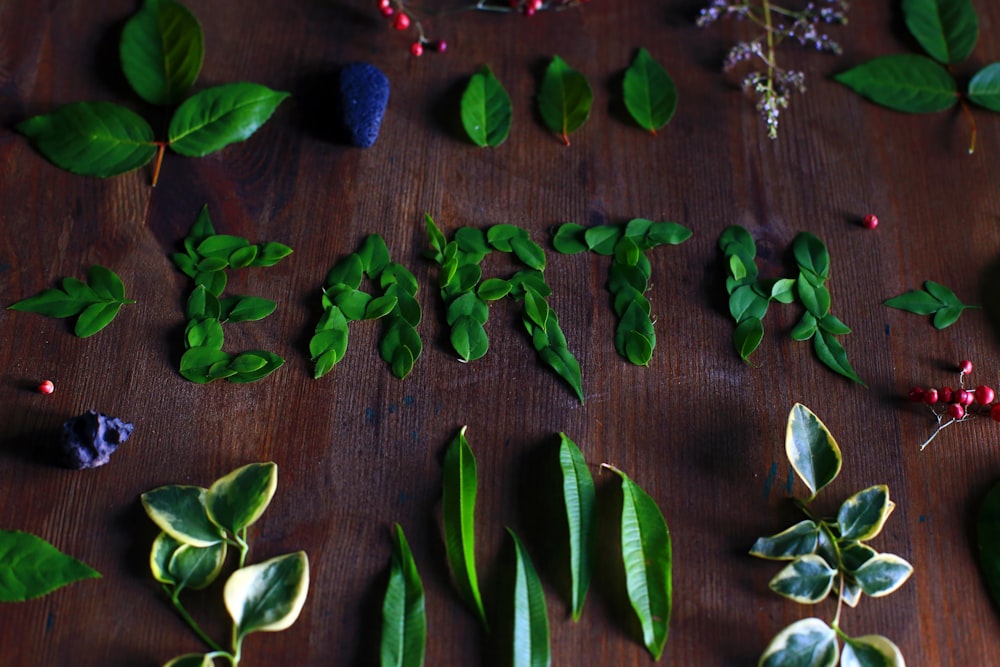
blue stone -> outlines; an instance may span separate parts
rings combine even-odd
[[[360,62],[347,65],[341,71],[339,84],[340,106],[343,125],[351,145],[363,148],[370,147],[376,141],[389,98],[389,81],[385,74],[377,67],[367,63]]]
[[[127,440],[133,431],[133,424],[92,410],[64,423],[60,435],[59,447],[65,466],[75,469],[94,468],[108,463],[111,455],[119,445]]]

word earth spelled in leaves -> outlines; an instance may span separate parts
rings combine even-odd
[[[201,157],[248,138],[265,123],[288,94],[253,83],[241,82],[210,87],[183,100],[200,73],[204,54],[204,40],[200,24],[187,8],[175,0],[146,0],[142,8],[128,20],[122,32],[120,51],[122,69],[133,90],[146,102],[159,106],[179,106],[173,113],[165,141],[157,141],[149,123],[130,109],[108,102],[79,102],[66,105],[49,114],[32,117],[17,125],[17,130],[28,138],[44,156],[59,167],[78,174],[105,177],[117,175],[142,167],[157,157],[152,183],[156,185],[165,148],[187,157]]]

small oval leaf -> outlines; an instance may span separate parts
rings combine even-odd
[[[547,68],[537,96],[538,109],[543,121],[550,130],[560,135],[565,144],[569,145],[568,135],[583,125],[589,117],[593,96],[591,88],[584,75],[568,66],[566,62],[558,56],[554,56]]]
[[[787,456],[799,478],[804,482],[811,492],[810,499],[838,475],[842,464],[842,456],[838,445],[826,427],[814,413],[804,405],[796,403],[790,412],[787,422],[785,447]]]
[[[272,499],[277,487],[277,466],[274,462],[254,463],[240,467],[214,482],[206,493],[206,508],[209,518],[217,525],[233,534],[237,534],[255,522],[263,513]]]
[[[639,48],[634,60],[625,73],[623,83],[623,94],[625,106],[635,121],[642,127],[655,135],[657,130],[666,125],[672,118],[677,106],[677,93],[675,85],[669,75],[651,56],[645,48]]]
[[[512,119],[512,107],[510,97],[500,82],[488,67],[484,65],[479,72],[472,76],[461,98],[461,118],[463,126],[471,140],[480,147],[497,147],[505,141],[509,133]]]
[[[263,562],[238,569],[231,575],[224,586],[223,595],[226,608],[236,625],[235,635],[241,638],[255,631],[278,631],[288,628],[298,617],[307,597],[309,580],[309,567],[307,555],[301,551],[272,558]]]

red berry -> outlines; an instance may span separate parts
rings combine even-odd
[[[937,403],[939,399],[939,395],[937,389],[931,388],[924,391],[923,396],[923,402],[929,405],[933,405]]]
[[[385,17],[389,17],[396,13],[395,12],[394,8],[390,6],[380,7],[380,13]]]
[[[430,47],[435,51],[441,53],[445,52],[447,49],[447,43],[443,40],[438,40],[430,43]]]
[[[418,41],[411,44],[410,49],[410,53],[415,57],[420,57],[423,53],[424,49],[422,44]]]
[[[878,218],[873,214],[867,214],[863,219],[863,225],[868,229],[874,229],[878,226],[879,222]]]
[[[540,11],[543,7],[543,0],[530,0],[530,6],[536,11]]]
[[[959,367],[960,373],[964,375],[969,374],[973,371],[973,363],[969,360],[964,360],[959,363]]]
[[[48,395],[54,393],[54,384],[51,380],[46,380],[40,384],[37,389],[39,393]]]
[[[962,419],[965,415],[965,409],[961,404],[957,403],[952,403],[948,405],[947,412],[952,418],[957,419]]]
[[[380,9],[384,9],[392,6],[392,0],[380,0],[379,5]]]
[[[410,17],[405,13],[397,13],[394,18],[392,26],[397,30],[406,30],[410,25]]]
[[[974,402],[975,398],[973,392],[965,390],[961,390],[954,395],[954,400],[964,406],[970,405]]]
[[[954,393],[951,387],[945,387],[938,391],[940,400],[944,403],[950,403],[954,401]]]
[[[990,415],[993,420],[1000,422],[1000,404],[996,404],[991,407]]]
[[[536,11],[532,5],[526,5],[522,11],[525,16],[530,17],[534,15]]]
[[[990,386],[982,385],[975,389],[975,401],[983,406],[993,402],[995,395],[994,391]]]
[[[908,394],[908,401],[915,403],[919,403],[923,401],[924,391],[921,387],[913,387]]]

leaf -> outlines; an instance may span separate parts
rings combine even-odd
[[[152,104],[165,106],[179,103],[196,80],[202,66],[204,55],[204,42],[200,24],[187,8],[173,0],[146,0],[143,7],[127,21],[123,29],[120,47],[120,58],[123,71],[131,86],[141,98]]]
[[[452,326],[450,340],[456,352],[463,361],[470,361],[480,358],[485,355],[488,349],[488,338],[482,323],[467,315],[459,316]]]
[[[170,147],[179,154],[191,157],[200,157],[219,150],[230,144],[245,140],[255,133],[270,117],[281,102],[288,97],[288,93],[272,90],[262,85],[251,83],[233,83],[206,89],[188,98],[173,115],[168,132]]]
[[[829,278],[830,266],[830,259],[828,251],[824,243],[816,236],[808,232],[801,232],[795,238],[792,245],[793,255],[799,268],[803,271],[817,276],[825,281]]]
[[[197,347],[185,351],[181,358],[179,371],[182,376],[191,381],[204,384],[214,379],[209,373],[209,369],[216,363],[228,364],[232,360],[232,355],[220,349],[214,349],[202,347]]]
[[[748,362],[751,354],[759,347],[764,335],[764,331],[762,321],[757,317],[751,316],[739,322],[733,333],[733,343],[742,360]]]
[[[74,328],[75,335],[81,338],[85,338],[94,335],[109,324],[119,312],[122,306],[121,302],[91,304],[80,313]]]
[[[51,288],[8,306],[10,310],[35,313],[50,317],[64,318],[76,315],[88,306],[89,302],[70,295],[62,290]]]
[[[872,597],[882,597],[895,591],[909,578],[913,571],[913,566],[900,557],[893,554],[881,553],[871,558],[853,572],[854,578],[864,593]]]
[[[639,366],[648,366],[651,360],[652,353],[654,348],[653,340],[642,333],[634,330],[627,331],[625,342],[625,355],[631,364]]]
[[[0,602],[19,602],[43,596],[71,583],[88,578],[101,578],[100,574],[82,562],[61,552],[49,542],[33,534],[20,531],[0,530]]]
[[[953,324],[959,319],[964,309],[960,307],[947,306],[938,311],[935,315],[932,321],[933,326],[939,330],[944,329]]]
[[[509,133],[512,117],[512,104],[507,92],[488,66],[483,66],[480,71],[472,76],[461,98],[461,118],[464,129],[472,141],[480,147],[497,147],[505,141]]]
[[[585,230],[584,235],[584,239],[590,250],[599,254],[608,256],[613,255],[617,246],[619,240],[623,234],[623,230],[617,225],[598,225]]]
[[[510,293],[512,285],[509,281],[497,278],[490,278],[479,284],[476,291],[476,295],[483,301],[491,301],[498,300]]]
[[[866,635],[861,637],[846,638],[840,663],[841,667],[905,667],[905,661],[899,648],[886,637],[879,635]]]
[[[830,291],[824,286],[814,286],[807,277],[807,273],[800,273],[796,282],[796,290],[802,304],[806,309],[810,313],[818,320],[824,318],[829,312],[831,301]]]
[[[511,248],[517,258],[528,267],[539,271],[543,271],[546,265],[546,260],[544,250],[537,244],[528,238],[515,237],[510,240]]]
[[[243,360],[252,361],[251,367],[256,370],[243,369],[231,376],[227,376],[227,380],[232,383],[244,384],[257,381],[266,377],[281,367],[284,363],[284,358],[272,352],[260,350],[253,350],[241,353],[230,363],[238,363]]]
[[[639,48],[634,60],[624,74],[623,89],[624,102],[627,109],[639,126],[653,133],[667,124],[672,118],[677,106],[677,93],[675,85],[669,75],[650,55],[646,49]]]
[[[811,520],[803,520],[787,529],[772,536],[758,538],[750,549],[750,554],[757,557],[775,560],[790,560],[803,555],[815,553],[818,547],[820,530],[817,524]]]
[[[832,589],[837,570],[831,567],[821,556],[814,554],[806,554],[795,558],[790,564],[785,567],[770,581],[769,586],[774,592],[801,604],[815,604],[825,599]]]
[[[259,267],[268,267],[276,265],[281,260],[290,255],[294,251],[290,247],[281,243],[273,242],[269,242],[258,245],[258,252],[256,258],[252,261],[252,266]]]
[[[108,102],[80,102],[63,106],[51,113],[30,118],[16,125],[17,131],[28,138],[47,159],[61,168],[77,174],[101,177],[110,177],[136,169],[148,163],[157,151],[152,128],[144,119],[126,108]]]
[[[809,500],[813,499],[820,490],[835,479],[839,473],[842,463],[841,452],[834,438],[816,415],[806,406],[796,403],[791,410],[787,422],[785,448],[787,457],[796,473],[809,489],[811,493]]]
[[[485,628],[489,628],[479,588],[475,557],[475,522],[474,515],[477,490],[477,472],[476,461],[465,435],[464,426],[446,450],[443,467],[443,483],[442,506],[445,544],[449,566],[457,589],[461,597],[476,613]]]
[[[390,565],[389,580],[382,608],[382,631],[380,647],[381,667],[423,667],[426,642],[426,618],[424,589],[411,552],[401,526],[395,523],[394,541]]]
[[[515,578],[513,596],[513,620],[512,663],[513,667],[549,667],[551,663],[551,655],[547,614],[545,597],[541,582],[523,544],[514,532],[508,527],[507,532],[512,538],[515,548]]]
[[[621,522],[621,545],[629,599],[642,627],[646,647],[655,661],[661,657],[667,637],[672,604],[672,584],[671,580],[672,564],[671,542],[667,524],[655,502],[623,472],[607,464],[602,464],[620,477],[622,481],[623,503]]]
[[[207,490],[201,487],[186,485],[166,485],[141,494],[142,505],[150,519],[163,531],[182,543],[205,547],[222,542],[224,538],[220,527],[213,523],[209,517],[206,508]]]
[[[839,656],[839,647],[835,630],[818,618],[806,618],[791,624],[774,637],[765,650],[758,663],[758,667],[836,667]]]
[[[569,544],[572,617],[574,621],[579,620],[585,600],[591,577],[590,548],[593,532],[593,523],[596,500],[595,486],[585,460],[577,445],[563,433],[560,433],[559,463],[561,468],[563,498],[568,528]]]
[[[540,358],[558,375],[570,385],[582,405],[585,399],[582,387],[581,371],[579,363],[571,352],[564,346],[551,346],[538,350]],[[558,325],[554,325],[558,330]]]
[[[411,371],[416,360],[422,352],[422,343],[419,336],[413,326],[403,319],[398,319],[386,329],[380,342],[380,355],[390,366],[394,376],[401,379],[406,377]]]
[[[969,82],[968,97],[972,102],[990,110],[1000,112],[1000,62],[990,64],[977,72]]]
[[[174,580],[176,593],[183,588],[198,590],[203,589],[212,584],[221,572],[223,567],[227,550],[227,545],[225,541],[208,547],[198,547],[188,544],[179,544],[171,556],[168,566],[168,570]],[[165,532],[160,535],[172,540]]]
[[[969,0],[903,0],[902,9],[907,27],[924,49],[937,61],[944,64],[954,64],[966,59],[971,53],[978,39],[978,19],[974,8]]]
[[[206,510],[211,521],[233,534],[237,534],[256,522],[266,509],[274,494],[277,486],[277,466],[273,462],[255,463],[240,467],[214,482],[208,489],[206,497]]]
[[[821,328],[813,338],[815,351],[820,361],[839,374],[859,384],[864,385],[864,383],[851,366],[846,356],[846,352],[834,335]]]
[[[818,325],[817,318],[808,311],[803,313],[802,317],[790,333],[790,337],[796,341],[803,341],[811,339],[816,333]]]
[[[552,243],[557,252],[564,254],[574,254],[587,251],[589,247],[585,237],[586,228],[581,225],[574,223],[565,223],[558,227],[552,239]]]
[[[845,540],[863,541],[873,538],[879,533],[895,506],[889,498],[889,493],[887,485],[876,485],[858,492],[843,502],[838,512],[837,521],[840,532],[840,539]]]
[[[882,304],[888,307],[919,315],[932,315],[944,305],[936,298],[924,290],[911,290],[898,296],[886,300]]]
[[[235,624],[234,636],[239,639],[255,631],[278,631],[286,629],[298,618],[307,596],[309,580],[309,566],[306,552],[298,551],[235,570],[224,586],[223,595],[226,608]]]
[[[987,589],[995,604],[1000,606],[1000,484],[995,484],[987,493],[977,513],[976,522],[976,534],[977,550],[979,563]]]
[[[258,321],[272,314],[277,308],[276,302],[267,298],[251,296],[236,296],[220,299],[220,322],[237,322]]]
[[[958,101],[957,88],[954,80],[944,67],[927,57],[913,54],[897,54],[877,58],[835,76],[836,80],[875,103],[888,108],[907,113],[928,113],[942,111],[951,107]]]
[[[121,280],[114,272],[100,265],[92,265],[88,271],[88,280],[89,286],[96,293],[107,300],[112,300],[121,302],[125,302],[125,287]]]
[[[548,129],[560,135],[565,145],[569,145],[568,135],[583,125],[589,117],[593,96],[590,86],[583,74],[570,68],[565,61],[558,56],[554,56],[546,70],[537,97],[539,113]]]

